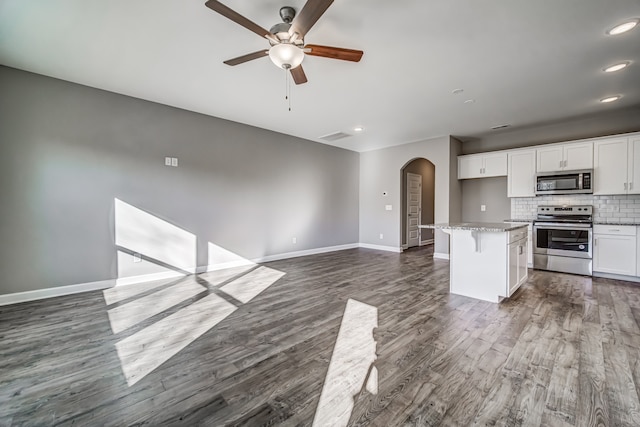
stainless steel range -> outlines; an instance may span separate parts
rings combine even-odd
[[[535,269],[547,270],[586,275],[592,275],[592,252],[593,206],[539,206],[537,210],[537,216],[533,226],[533,263]]]

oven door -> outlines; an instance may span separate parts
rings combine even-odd
[[[534,254],[540,254],[592,259],[592,228],[590,224],[541,223],[533,225],[533,248]]]

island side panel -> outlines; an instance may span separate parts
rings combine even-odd
[[[496,303],[500,301],[500,296],[504,291],[507,281],[507,249],[508,232],[494,232],[462,230],[452,229],[451,234],[450,267],[450,292],[453,293]]]

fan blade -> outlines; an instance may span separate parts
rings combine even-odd
[[[359,50],[355,50],[335,47],[316,45],[309,44],[304,46],[304,50],[307,55],[324,57],[355,62],[360,62],[364,52]]]
[[[228,60],[224,61],[225,64],[232,66],[238,65],[249,61],[263,57],[268,56],[269,52],[268,50],[261,50],[256,52],[251,53],[238,57]]]
[[[306,34],[333,2],[333,0],[308,0],[298,15],[294,19],[289,32],[292,35],[298,32],[299,38],[303,38]]]
[[[277,41],[275,36],[267,30],[258,25],[216,0],[208,0],[205,4],[207,7],[231,20],[257,34],[262,37],[275,41]]]
[[[291,74],[296,85],[299,85],[307,82],[308,81],[301,64],[299,66],[290,70]]]

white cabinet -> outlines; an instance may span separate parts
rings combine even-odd
[[[509,233],[510,242],[508,246],[508,251],[507,255],[508,259],[508,271],[507,280],[508,284],[506,293],[501,296],[509,297],[520,287],[520,285],[526,281],[528,275],[527,264],[527,247],[527,231],[518,230],[514,232]]]
[[[528,248],[527,255],[527,264],[528,268],[533,268],[533,239],[532,241],[533,225],[531,224],[528,225],[527,244]]]
[[[508,166],[507,181],[508,179],[508,197],[535,197],[535,191],[536,155],[536,150],[521,150],[509,152],[507,156]]]
[[[593,168],[593,142],[586,143],[576,143],[556,145],[545,147],[537,148],[537,172],[549,172],[569,170],[589,169]]]
[[[501,152],[497,153],[488,153],[458,156],[458,179],[465,179],[503,176],[507,175],[507,152]]]
[[[594,194],[599,195],[628,194],[640,194],[640,137],[618,137],[601,140],[594,143]]]
[[[637,226],[603,225],[596,224],[594,226],[593,271],[597,272],[633,276],[637,274],[637,245],[636,238]]]
[[[451,235],[450,242],[450,292],[492,302],[500,302],[501,298],[510,297],[527,279],[527,229],[524,225],[520,229],[509,231],[479,231],[453,228],[446,231]]]

